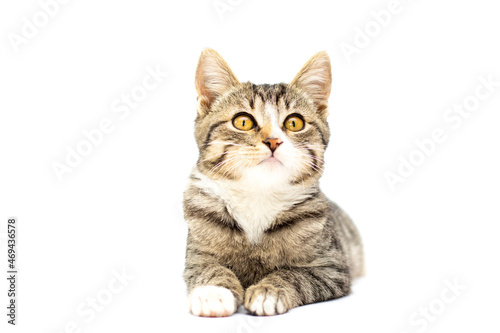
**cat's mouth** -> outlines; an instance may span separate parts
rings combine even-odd
[[[259,163],[259,165],[261,164],[278,165],[283,165],[283,163],[277,158],[273,155],[269,156],[271,157],[266,158]]]

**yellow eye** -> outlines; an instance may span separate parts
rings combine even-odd
[[[247,131],[252,129],[253,127],[254,129],[254,122],[250,115],[239,115],[233,119],[233,126],[238,129],[243,131]]]
[[[285,120],[284,124],[285,128],[291,131],[296,132],[301,130],[304,126],[304,122],[302,118],[296,115],[291,115]]]

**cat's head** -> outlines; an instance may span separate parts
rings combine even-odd
[[[206,49],[201,54],[196,73],[196,88],[198,95],[198,113],[195,124],[195,135],[200,153],[198,168],[201,172],[213,179],[239,180],[243,178],[252,181],[273,184],[277,182],[288,182],[294,184],[312,184],[321,176],[323,165],[323,156],[329,140],[329,129],[327,121],[328,108],[327,104],[331,86],[331,68],[329,58],[325,51],[318,53],[309,60],[290,83],[256,85],[249,82],[241,84],[222,57],[213,49]]]

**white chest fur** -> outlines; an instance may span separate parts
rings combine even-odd
[[[307,198],[309,193],[304,189],[297,186],[293,187],[286,182],[269,184],[256,181],[249,181],[242,180],[237,182],[229,181],[221,182],[212,180],[198,172],[197,175],[201,180],[196,185],[203,188],[204,190],[212,193],[219,197],[224,201],[229,212],[243,230],[251,243],[258,243],[264,231],[268,229],[280,212],[288,209],[295,204]]]

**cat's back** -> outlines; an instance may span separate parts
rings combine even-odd
[[[332,221],[334,232],[336,235],[336,239],[338,239],[342,245],[353,277],[359,277],[364,275],[364,255],[361,237],[355,225],[350,217],[335,203],[329,200],[328,201],[328,219]]]

